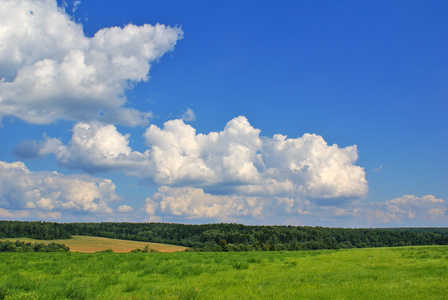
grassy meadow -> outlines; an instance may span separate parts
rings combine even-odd
[[[0,299],[272,299],[446,299],[448,295],[448,246],[421,246],[411,247],[335,250],[276,252],[224,252],[130,253],[0,253]]]
[[[124,253],[129,252],[134,249],[144,249],[146,245],[151,249],[160,252],[169,252],[184,251],[187,247],[173,245],[152,243],[135,241],[114,239],[86,236],[74,236],[70,239],[46,240],[39,240],[27,238],[8,238],[0,239],[2,241],[7,241],[5,240],[14,241],[19,240],[27,242],[49,244],[53,242],[61,244],[64,244],[69,247],[71,252],[76,252],[91,253],[111,249],[117,253]]]

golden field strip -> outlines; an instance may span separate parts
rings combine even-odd
[[[74,236],[70,239],[48,240],[41,240],[26,238],[8,238],[0,239],[2,241],[14,241],[18,240],[27,242],[48,244],[53,242],[61,244],[64,244],[69,247],[71,252],[91,253],[111,249],[117,253],[126,253],[138,248],[139,249],[144,249],[146,245],[151,249],[160,252],[175,252],[184,251],[187,247],[173,245],[143,242],[126,240],[112,239],[100,237],[82,236]]]

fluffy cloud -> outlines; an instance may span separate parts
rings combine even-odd
[[[264,203],[259,199],[255,197],[213,195],[204,193],[202,189],[189,187],[175,188],[171,188],[163,185],[152,197],[146,199],[146,203],[143,209],[149,216],[157,216],[180,217],[199,219],[213,219],[219,221],[226,221],[230,219],[237,218],[245,216],[256,217],[260,216]]]
[[[29,217],[30,214],[29,211],[11,211],[6,209],[0,208],[0,217],[4,219],[16,219],[25,218]]]
[[[144,135],[147,144],[150,150],[150,158],[155,163],[154,179],[156,183],[176,186],[190,184],[199,186],[234,185],[254,183],[260,179],[260,174],[255,164],[259,162],[260,154],[256,153],[261,148],[262,142],[259,136],[260,130],[253,128],[244,116],[230,120],[222,132],[212,132],[207,135],[197,134],[194,128],[180,120],[172,120],[165,123],[163,128],[152,125],[147,129]]]
[[[21,141],[13,150],[12,153],[24,159],[30,159],[40,157],[53,153],[57,153],[59,149],[62,145],[61,140],[53,138],[48,138],[44,133],[44,139],[40,141],[30,140]]]
[[[153,169],[152,163],[148,158],[148,152],[142,153],[136,151],[132,151],[129,145],[129,135],[123,135],[119,133],[114,125],[106,125],[95,122],[89,123],[77,123],[72,130],[72,137],[70,141],[67,145],[63,145],[59,139],[50,138],[45,135],[43,140],[38,141],[28,140],[20,142],[13,150],[13,153],[23,159],[40,157],[50,153],[55,154],[59,164],[72,169],[80,169],[89,173],[93,173],[111,171],[121,171],[140,176],[144,176]]]
[[[161,221],[206,220],[210,222],[240,222],[260,224],[293,224],[300,225],[314,223],[330,226],[335,226],[343,220],[349,227],[406,226],[444,226],[448,220],[448,202],[431,195],[422,196],[408,195],[382,202],[366,203],[357,201],[340,205],[317,205],[313,199],[308,199],[301,194],[289,197],[262,195],[255,196],[232,193],[225,195],[210,194],[197,187],[178,187],[162,186],[155,194],[147,198],[142,211],[150,220]],[[20,162],[8,163],[0,161],[0,217],[7,219],[29,219],[60,220],[61,216],[99,214],[107,217],[132,216],[133,221],[142,217],[129,205],[121,205],[116,210],[116,215],[109,205],[121,199],[115,192],[115,185],[108,179],[94,178],[87,175],[62,175],[55,172],[31,172]]]
[[[40,142],[30,141],[15,148],[15,154],[27,153],[23,157],[35,156],[53,151],[59,163],[70,168],[78,168],[91,173],[102,171],[118,170],[133,175],[145,178],[157,184],[175,187],[190,187],[203,188],[205,192],[215,194],[235,194],[249,196],[284,196],[316,199],[325,204],[322,200],[362,198],[367,193],[368,187],[363,168],[355,165],[358,156],[356,146],[340,148],[336,145],[329,146],[320,135],[306,134],[299,138],[290,139],[278,134],[271,138],[260,136],[260,130],[253,128],[245,117],[240,116],[228,122],[223,131],[206,134],[196,134],[196,129],[179,119],[167,121],[162,128],[152,125],[143,133],[148,149],[143,153],[131,149],[129,145],[129,136],[119,133],[114,125],[105,125],[98,123],[79,123],[74,126],[72,140],[66,145],[62,145],[59,140],[46,137]]]
[[[167,121],[162,129],[152,124],[144,134],[149,150],[149,157],[154,164],[154,182],[161,184],[175,186],[183,186],[187,185],[204,188],[205,192],[222,193],[224,189],[232,193],[253,196],[299,196],[316,199],[355,198],[363,197],[368,189],[364,169],[354,164],[358,157],[356,146],[340,148],[336,145],[328,146],[321,136],[306,134],[300,138],[288,139],[281,135],[276,135],[272,138],[260,137],[260,130],[253,128],[245,117],[240,116],[228,122],[223,131],[206,134],[196,134],[195,129],[179,120]]]
[[[133,211],[134,209],[130,206],[126,205],[122,205],[117,208],[117,212],[122,213],[128,213]]]
[[[108,204],[122,199],[115,192],[115,186],[110,180],[106,179],[94,178],[87,175],[70,175],[66,176],[53,172],[30,172],[22,162],[17,162],[9,163],[0,161],[0,215],[4,217],[25,215],[29,215],[28,210],[36,214],[53,218],[60,215],[60,211],[102,214],[110,214],[112,211]]]
[[[152,125],[143,134],[148,149],[144,152],[133,151],[129,145],[129,135],[122,135],[114,125],[106,125],[98,123],[78,123],[73,128],[73,134],[69,143],[64,145],[57,139],[46,137],[40,142],[26,142],[34,147],[29,147],[25,144],[16,146],[15,153],[25,153],[28,158],[51,152],[55,154],[58,163],[69,168],[78,168],[91,173],[102,171],[119,171],[142,178],[155,184],[163,186],[159,192],[147,200],[145,211],[151,215],[159,214],[163,215],[184,216],[190,218],[227,218],[231,216],[258,215],[264,207],[272,207],[277,214],[309,215],[311,202],[326,206],[349,202],[366,196],[368,187],[363,168],[355,165],[358,156],[356,146],[340,148],[336,145],[329,146],[321,136],[309,134],[294,139],[278,134],[271,138],[260,136],[260,130],[252,127],[245,117],[241,116],[228,122],[223,131],[206,134],[197,134],[195,129],[179,119],[167,121],[162,128]]]
[[[151,64],[173,48],[182,35],[181,28],[173,28],[158,24],[154,26],[146,24],[142,26],[128,25],[123,28],[115,27],[101,29],[91,38],[85,36],[81,25],[70,19],[63,9],[58,7],[55,0],[25,0],[21,1],[0,1],[0,118],[8,115],[17,117],[29,123],[47,124],[60,119],[83,121],[99,120],[105,122],[118,122],[129,125],[145,124],[150,113],[141,112],[131,108],[122,107],[127,103],[123,92],[130,87],[130,83],[147,80]]]
[[[68,145],[58,147],[55,152],[58,162],[63,165],[70,168],[78,168],[91,173],[115,170],[119,170],[132,173],[147,169],[151,169],[151,163],[148,159],[148,154],[132,151],[129,145],[129,135],[123,135],[119,133],[114,125],[104,125],[97,123],[78,123],[73,128],[73,134],[71,140]],[[53,143],[51,139],[47,139],[47,141]],[[41,146],[48,146],[45,142]]]

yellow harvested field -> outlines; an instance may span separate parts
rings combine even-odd
[[[8,240],[12,241],[19,240],[27,242],[33,242],[48,244],[53,242],[63,244],[69,247],[71,252],[79,252],[90,253],[110,249],[117,253],[125,253],[138,248],[143,250],[146,245],[151,249],[161,252],[173,252],[184,251],[187,247],[173,245],[143,242],[126,240],[112,239],[100,237],[82,236],[72,236],[72,239],[48,240],[38,240],[27,238],[16,238],[0,239],[4,241]]]

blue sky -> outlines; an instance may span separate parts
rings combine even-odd
[[[2,118],[0,158],[0,219],[63,221],[152,221],[194,223],[225,222],[350,227],[442,226],[448,225],[448,158],[447,98],[448,94],[448,3],[440,1],[138,1],[12,1],[0,0],[0,114]]]

